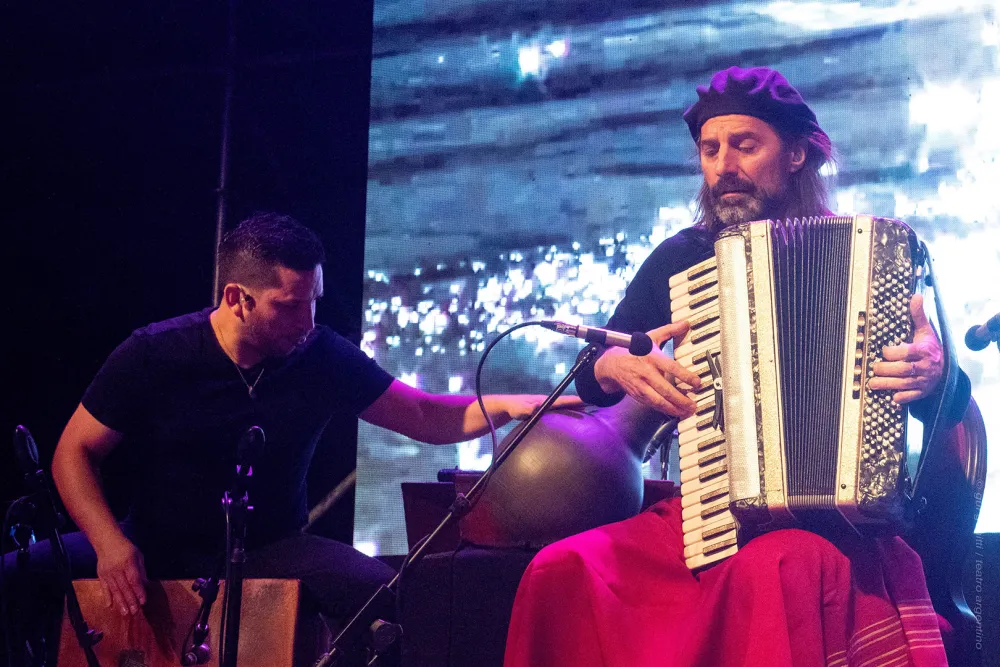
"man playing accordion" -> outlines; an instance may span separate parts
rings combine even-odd
[[[694,572],[685,563],[679,497],[660,502],[637,517],[572,536],[540,551],[521,580],[508,637],[505,667],[629,665],[764,665],[768,666],[946,664],[936,615],[929,600],[919,557],[901,538],[848,536],[833,542],[798,528],[770,531],[751,540],[730,557]],[[608,407],[628,395],[647,406],[678,418],[690,417],[697,407],[692,394],[703,380],[659,349],[667,340],[684,338],[690,323],[672,320],[668,279],[713,256],[718,233],[744,222],[830,216],[821,168],[832,159],[832,143],[798,92],[776,70],[731,68],[716,74],[684,116],[698,149],[703,178],[696,223],[660,244],[642,265],[607,326],[620,331],[647,331],[656,344],[650,355],[638,358],[619,348],[608,349],[576,379],[579,395],[589,403]],[[924,312],[922,296],[916,294],[909,303],[913,326],[912,342],[884,347],[867,389],[889,392],[896,404],[907,404],[917,418],[928,422],[941,400],[945,350]],[[961,420],[969,401],[969,379],[959,372],[958,385],[943,408],[945,428]]]

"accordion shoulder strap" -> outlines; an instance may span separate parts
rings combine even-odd
[[[954,629],[953,649],[948,655],[960,664],[966,664],[971,657],[978,624],[965,596],[963,577],[973,545],[972,535],[975,529],[986,475],[986,435],[984,422],[974,400],[970,396],[967,406],[958,406],[954,403],[965,399],[967,382],[961,375],[952,338],[943,312],[940,285],[928,274],[928,279],[933,287],[945,365],[941,389],[932,398],[924,399],[935,402],[926,413],[929,417],[925,425],[922,452],[913,483],[913,521],[905,540],[920,556],[925,572],[927,585],[935,611],[944,616]],[[964,408],[964,416],[956,417],[959,407]]]
[[[950,425],[948,421],[953,408],[960,371],[953,340],[943,306],[940,287],[933,273],[931,257],[926,245],[922,240],[920,243],[923,257],[926,264],[926,282],[934,291],[934,299],[940,338],[943,352],[944,370],[940,389],[933,396],[933,407],[926,412],[931,418],[925,425],[923,437],[923,446],[913,483],[913,497],[919,505],[921,501],[925,469],[931,469],[942,463],[938,458],[944,454],[942,442],[946,439]]]

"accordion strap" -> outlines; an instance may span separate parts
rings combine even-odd
[[[930,253],[925,243],[921,240],[920,245],[926,269],[925,281],[934,291],[935,306],[943,354],[944,368],[941,385],[938,391],[927,399],[934,402],[927,414],[932,417],[925,425],[923,436],[923,445],[913,483],[913,497],[916,501],[918,512],[924,502],[924,468],[932,470],[942,462],[940,457],[945,455],[944,449],[948,428],[949,409],[954,401],[960,370],[958,365],[956,351],[942,303],[940,287],[934,277]]]

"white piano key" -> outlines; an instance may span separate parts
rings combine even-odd
[[[696,401],[696,410],[694,414],[678,423],[678,433],[686,432],[692,429],[699,428],[705,428],[706,420],[710,425],[715,413],[715,403],[714,394],[709,394]]]
[[[715,324],[709,326],[708,331],[690,331],[682,338],[674,349],[675,358],[680,358],[688,355],[692,355],[709,350],[713,352],[718,351],[721,338],[719,327]]]
[[[720,529],[723,534],[729,530],[735,530],[735,521],[730,513],[725,513],[714,516],[703,522],[703,525],[693,530],[684,532],[684,543],[686,547],[697,543],[708,543],[719,538]]]
[[[692,281],[680,284],[675,287],[670,288],[670,297],[671,301],[685,295],[697,296],[704,293],[713,288],[717,289],[718,279],[716,274],[710,274]]]
[[[706,434],[713,431],[719,431],[712,428],[713,418],[713,414],[694,417],[689,420],[685,420],[686,423],[678,423],[678,431],[680,442],[685,444],[693,439],[700,440],[702,434]]]
[[[710,455],[714,456],[718,453],[725,456],[725,440],[722,438],[709,438],[693,445],[687,447],[685,452],[680,454],[679,458],[687,467],[698,464],[705,457]]]
[[[689,545],[685,546],[684,552],[685,558],[691,558],[700,555],[710,555],[705,553],[714,549],[729,541],[735,542],[737,538],[737,533],[735,523],[724,524],[731,527],[708,539],[700,540],[696,541]]]
[[[691,480],[704,470],[725,461],[726,454],[724,447],[720,445],[693,456],[680,458],[681,483],[684,483]]]
[[[702,507],[700,512],[694,512],[692,516],[682,522],[682,530],[685,534],[692,533],[715,521],[716,519],[733,521],[733,517],[728,507],[728,503],[720,503],[709,506]]]
[[[684,271],[674,275],[668,279],[668,287],[673,288],[684,283],[693,282],[715,271],[717,266],[715,257],[714,256],[695,265]]]
[[[682,509],[682,520],[687,521],[693,519],[702,515],[706,510],[720,506],[725,510],[728,511],[729,502],[728,487],[725,488],[721,494],[717,494],[713,501],[695,503]]]
[[[680,457],[685,458],[697,455],[698,452],[713,448],[717,446],[725,446],[725,439],[721,432],[716,429],[708,431],[705,438],[699,438],[687,441],[681,445],[679,453]]]
[[[681,489],[682,495],[687,495],[700,492],[709,485],[721,478],[725,478],[728,483],[728,467],[725,461],[724,461],[706,470],[697,478],[688,482],[681,484]]]
[[[702,568],[729,557],[735,554],[739,548],[734,542],[733,544],[721,550],[713,552],[707,555],[703,554],[699,554],[686,559],[685,561],[688,568],[693,571]]]
[[[701,354],[693,355],[689,354],[684,356],[678,356],[675,349],[675,354],[674,358],[677,363],[686,369],[700,376],[706,373],[710,375],[710,370],[706,360]]]
[[[708,426],[702,426],[698,428],[685,428],[683,432],[680,429],[682,424],[678,423],[679,441],[681,447],[700,442],[714,436],[723,436],[722,431],[710,427],[711,420],[709,417],[708,422]],[[705,419],[698,419],[696,423],[702,423],[706,421]]]
[[[709,504],[716,501],[729,493],[728,476],[724,476],[703,488],[697,493],[682,495],[682,508],[704,504]]]
[[[717,288],[694,295],[684,295],[671,302],[671,321],[677,322],[697,320],[712,313],[717,313],[718,293]]]

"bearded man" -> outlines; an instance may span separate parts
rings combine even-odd
[[[919,558],[900,538],[842,540],[836,545],[815,534],[795,529],[774,531],[755,538],[733,556],[694,575],[684,563],[679,497],[658,503],[637,517],[572,536],[540,551],[521,579],[508,636],[505,667],[692,665],[753,665],[809,667],[823,665],[937,665],[947,663],[938,626],[927,591]],[[627,395],[668,415],[684,418],[694,413],[695,401],[678,386],[700,387],[700,379],[660,350],[660,345],[687,333],[688,322],[671,322],[668,278],[714,255],[713,244],[719,232],[730,225],[758,220],[830,215],[821,167],[832,158],[832,143],[799,93],[776,70],[731,68],[716,74],[684,116],[698,149],[703,177],[697,222],[659,245],[639,270],[607,326],[623,332],[646,330],[656,344],[649,356],[637,357],[620,348],[607,349],[577,380],[578,395],[591,404],[609,407]],[[913,343],[884,348],[884,361],[876,364],[869,388],[890,391],[920,419],[928,417],[943,379],[943,349],[917,295],[912,299]],[[945,408],[952,426],[962,418],[969,400],[969,379],[962,374],[955,396]]]

